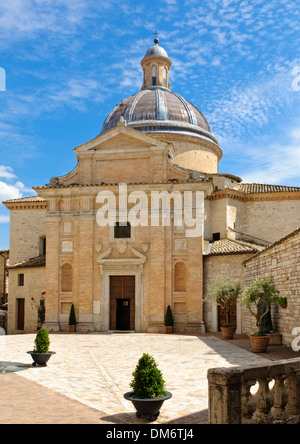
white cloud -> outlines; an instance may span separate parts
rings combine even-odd
[[[7,200],[14,199],[22,198],[25,193],[29,193],[33,196],[34,192],[31,188],[27,188],[21,181],[16,181],[15,183],[11,183],[12,179],[16,179],[18,177],[14,173],[12,168],[8,166],[0,165],[0,177],[7,179],[8,182],[0,181],[0,202]]]
[[[286,66],[274,68],[274,73],[269,73],[263,74],[263,78],[256,78],[247,84],[234,86],[225,93],[223,98],[212,101],[208,107],[212,110],[206,114],[216,135],[222,140],[228,138],[232,134],[236,136],[243,133],[247,133],[254,126],[260,128],[267,124],[270,118],[274,118],[283,108],[287,109],[293,102],[296,98],[291,86],[292,79],[291,74],[291,65],[289,62]]]
[[[23,195],[19,188],[15,185],[11,185],[6,183],[2,181],[0,181],[0,201],[3,201],[11,199],[17,199],[22,197]]]
[[[15,174],[13,174],[13,170],[12,168],[8,166],[0,165],[0,177],[9,179],[16,178]]]

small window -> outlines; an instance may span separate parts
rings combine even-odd
[[[46,237],[40,237],[39,242],[39,255],[41,256],[45,256],[46,254]]]
[[[163,86],[166,87],[167,87],[167,69],[165,66],[164,71]]]
[[[157,68],[154,64],[151,68],[152,85],[152,86],[156,86],[157,84]]]
[[[18,286],[24,286],[24,274],[18,274]]]
[[[121,223],[119,222],[117,222],[114,229],[114,238],[118,239],[123,238],[131,238],[131,226],[129,222],[128,221],[126,225],[121,225]]]
[[[220,233],[219,232],[217,233],[213,233],[213,241],[217,241],[220,240]]]

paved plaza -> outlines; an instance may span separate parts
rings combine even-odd
[[[207,423],[208,393],[207,372],[208,368],[266,364],[271,362],[261,355],[257,355],[213,336],[200,336],[120,333],[96,334],[52,334],[50,350],[57,353],[51,357],[47,367],[32,367],[32,357],[25,352],[33,349],[35,335],[0,336],[0,423],[74,423],[137,424],[145,421],[136,418],[132,404],[123,398],[124,393],[130,391],[130,382],[138,360],[145,353],[152,354],[165,378],[167,390],[172,392],[173,398],[164,403],[160,416],[154,424],[182,424]]]

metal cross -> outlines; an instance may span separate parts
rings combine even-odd
[[[152,34],[155,35],[156,35],[156,40],[157,38],[160,33],[157,31]]]

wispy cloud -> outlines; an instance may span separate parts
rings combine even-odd
[[[23,197],[24,193],[34,194],[34,192],[31,188],[27,188],[21,181],[15,181],[12,179],[18,179],[14,173],[12,168],[8,166],[4,165],[0,165],[0,177],[7,180],[6,181],[2,180],[0,182],[0,202],[6,200],[13,199],[17,199]]]
[[[14,175],[13,170],[12,168],[8,166],[0,165],[0,177],[8,179],[12,179],[16,178],[15,173]]]
[[[219,136],[220,140],[224,141],[233,135],[236,137],[246,133],[252,131],[253,127],[262,127],[268,123],[269,119],[274,119],[274,117],[289,106],[294,106],[296,111],[298,100],[292,88],[292,64],[287,62],[286,66],[280,66],[273,72],[266,72],[262,76],[254,79],[247,85],[234,86],[229,90],[224,93],[224,98],[213,100],[208,106],[208,117],[215,133]]]

